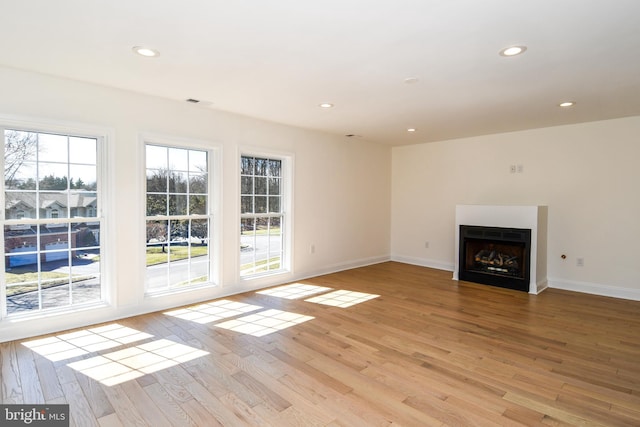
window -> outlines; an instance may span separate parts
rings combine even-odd
[[[102,301],[104,292],[101,277],[100,257],[101,253],[100,232],[104,220],[98,208],[90,215],[72,216],[71,212],[90,204],[97,207],[101,206],[99,175],[102,137],[92,137],[11,129],[3,129],[4,143],[4,214],[2,231],[3,235],[4,271],[2,278],[3,315],[33,313]]]
[[[284,196],[285,183],[283,174],[285,159],[268,158],[243,155],[240,162],[241,178],[240,258],[240,277],[247,277],[284,271],[286,267],[286,223],[287,219]]]
[[[151,144],[147,143],[145,147],[146,153],[146,288],[148,293],[174,291],[211,282],[210,239],[211,217],[210,213],[209,168],[210,160],[208,151]]]

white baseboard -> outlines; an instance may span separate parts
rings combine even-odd
[[[437,269],[441,270],[454,272],[454,266],[453,264],[435,260],[421,258],[411,257],[399,255],[391,255],[391,261],[394,261],[414,265]]]
[[[601,284],[588,282],[570,281],[572,280],[548,278],[548,287],[552,289],[559,289],[598,295],[603,296],[640,301],[640,289],[624,288]]]

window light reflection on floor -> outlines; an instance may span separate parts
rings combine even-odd
[[[234,319],[214,325],[216,327],[250,335],[257,337],[261,337],[313,319],[315,317],[273,309]]]
[[[319,286],[300,283],[292,283],[294,284],[285,285],[274,288],[259,291],[256,293],[288,299],[297,299],[316,294],[332,290],[332,288]]]
[[[94,352],[104,350],[139,341],[153,337],[152,335],[115,323],[103,326],[76,331],[39,339],[23,342],[24,346],[54,362],[68,359]]]
[[[344,290],[339,290],[332,292],[307,299],[304,301],[343,308],[350,307],[357,304],[379,297],[380,295]]]
[[[68,364],[67,366],[107,386],[112,386],[198,358],[210,354],[205,351],[165,339],[160,339],[147,343]]]
[[[264,307],[227,300],[220,300],[212,302],[197,305],[166,312],[163,314],[194,322],[201,324],[205,324],[225,319],[261,309]]]

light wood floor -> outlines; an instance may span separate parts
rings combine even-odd
[[[349,307],[330,306],[298,299],[250,293],[171,313],[155,313],[75,331],[1,345],[2,403],[71,403],[72,425],[227,426],[263,425],[296,426],[565,425],[640,426],[640,303],[549,289],[537,296],[487,286],[451,281],[451,273],[391,262],[310,279],[305,284],[380,296]],[[268,328],[278,328],[288,321],[301,323],[270,333]],[[221,326],[245,328],[240,333]]]

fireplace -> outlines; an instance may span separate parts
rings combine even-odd
[[[547,226],[548,210],[547,206],[488,205],[456,205],[453,279],[470,281],[526,291],[536,295],[547,287]]]
[[[528,292],[530,279],[531,229],[476,226],[472,225],[460,225],[459,236],[459,279],[479,283]]]

